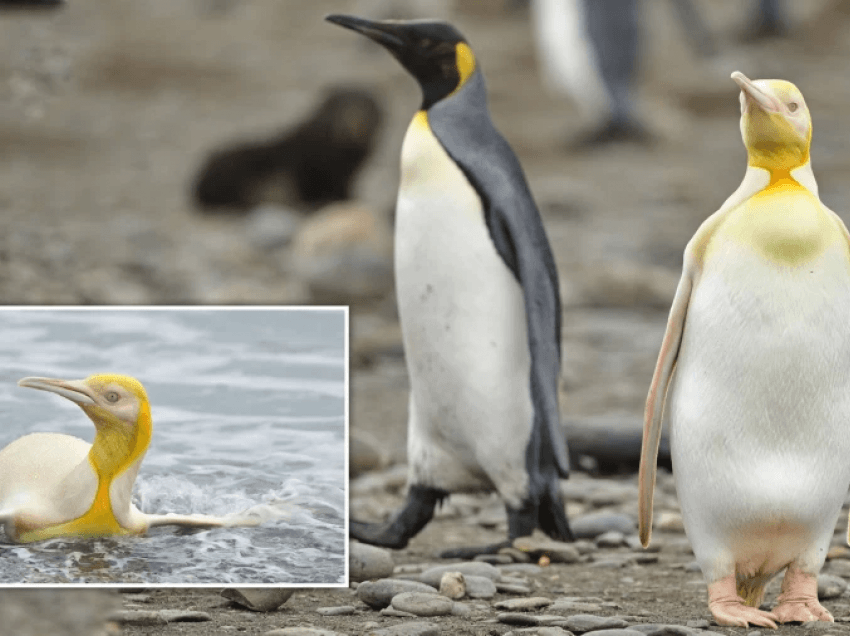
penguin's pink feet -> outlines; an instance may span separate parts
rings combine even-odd
[[[817,621],[835,622],[829,611],[820,604],[817,597],[817,575],[804,573],[793,565],[788,568],[784,577],[778,602],[773,612],[781,623]]]
[[[744,600],[737,594],[735,576],[731,575],[708,585],[709,599],[709,608],[716,621],[719,625],[745,627],[749,624],[776,629],[777,616],[771,612],[766,612],[759,609],[745,605]]]

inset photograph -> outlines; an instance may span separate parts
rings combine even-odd
[[[347,517],[348,311],[346,307],[134,307],[120,308],[11,307],[0,309],[0,517],[3,557],[0,568],[0,586],[84,584],[119,585],[343,586],[347,584]]]

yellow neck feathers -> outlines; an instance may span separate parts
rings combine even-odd
[[[38,541],[61,536],[79,536],[88,537],[131,534],[137,533],[140,529],[128,529],[120,525],[113,510],[110,489],[115,479],[136,464],[140,462],[149,446],[152,435],[152,421],[150,407],[142,384],[132,378],[114,375],[102,375],[87,378],[86,383],[100,391],[104,391],[107,399],[115,386],[132,394],[138,401],[138,410],[135,423],[122,419],[102,406],[96,405],[80,405],[96,426],[96,435],[88,455],[88,460],[97,478],[97,489],[90,507],[82,516],[61,524],[44,527],[28,524],[26,519],[15,520],[19,541],[24,542]],[[126,487],[133,486],[131,480]]]

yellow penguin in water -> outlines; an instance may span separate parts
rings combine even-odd
[[[685,249],[683,274],[676,292],[647,401],[639,483],[639,525],[642,544],[649,545],[658,446],[664,410],[668,413],[674,474],[685,528],[708,586],[709,608],[719,625],[776,627],[776,623],[834,619],[817,599],[817,582],[850,482],[850,435],[846,429],[850,410],[850,328],[850,236],[838,216],[821,203],[809,159],[812,122],[802,94],[792,83],[776,80],[752,81],[737,71],[731,77],[741,87],[741,130],[748,153],[748,167],[742,184],[713,216],[703,223]],[[767,582],[785,569],[782,590],[773,612],[759,610]]]
[[[228,519],[204,515],[144,514],[131,503],[131,491],[152,436],[152,420],[147,395],[141,383],[133,378],[120,375],[102,374],[75,381],[34,377],[19,380],[19,386],[52,392],[77,403],[94,423],[96,430],[93,445],[70,435],[51,433],[29,434],[13,442],[0,451],[0,520],[8,537],[15,542],[25,543],[63,536],[92,537],[143,533],[154,526],[173,525],[203,528],[233,526],[257,525],[258,520],[250,518]]]

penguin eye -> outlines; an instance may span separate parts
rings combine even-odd
[[[118,393],[114,391],[111,391],[105,394],[105,398],[108,402],[113,403],[117,402],[118,401],[120,397]]]
[[[799,106],[796,102],[791,102],[787,104],[788,110],[793,113],[794,112],[798,110]]]

